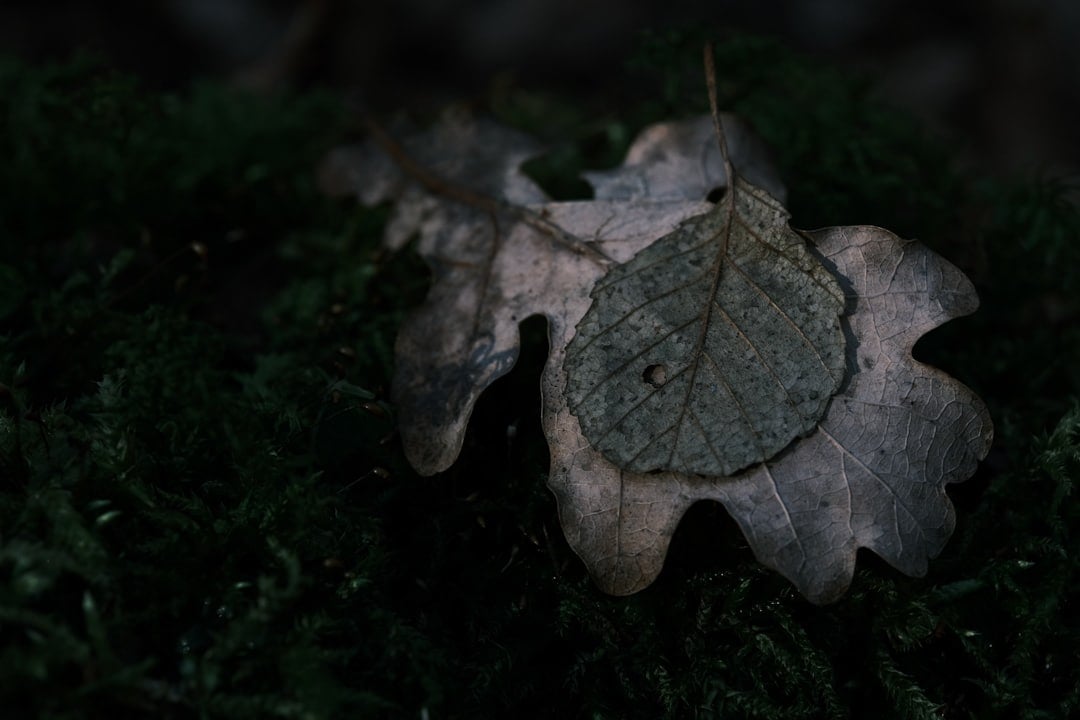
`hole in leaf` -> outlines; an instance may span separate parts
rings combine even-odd
[[[642,375],[643,381],[656,388],[663,386],[667,380],[667,372],[665,366],[661,364],[653,364],[646,367]]]
[[[714,204],[718,203],[723,199],[726,194],[727,188],[725,187],[718,187],[711,190],[706,196],[706,200]]]

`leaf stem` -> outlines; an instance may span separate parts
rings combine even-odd
[[[713,46],[711,42],[707,42],[704,47],[704,67],[711,114],[716,131],[728,186],[728,193],[734,192],[734,172],[730,158],[725,134],[718,109],[718,97]]]

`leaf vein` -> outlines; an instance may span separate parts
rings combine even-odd
[[[791,317],[788,313],[773,300],[739,264],[731,259],[730,263],[746,281],[748,285],[763,297],[773,309],[777,311],[792,327],[806,346],[813,352],[818,361],[831,377],[832,374],[820,351],[806,335],[802,329]]]

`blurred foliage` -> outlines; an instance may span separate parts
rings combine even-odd
[[[316,192],[312,169],[324,150],[347,137],[349,118],[328,96],[258,98],[206,84],[179,95],[147,94],[132,80],[83,61],[55,68],[0,62],[0,302],[0,708],[11,718],[332,718],[343,717],[1058,718],[1078,712],[1080,675],[1076,659],[1080,520],[1071,485],[1080,472],[1079,216],[1064,183],[971,180],[949,166],[949,153],[909,120],[874,101],[867,82],[811,63],[768,41],[734,37],[716,48],[724,105],[748,117],[776,150],[798,226],[871,222],[923,239],[962,266],[978,283],[984,309],[929,336],[918,351],[983,394],[998,424],[996,447],[976,478],[956,489],[958,533],[924,579],[906,578],[864,553],[850,594],[829,608],[812,607],[755,561],[731,520],[716,505],[695,506],[676,535],[665,571],[655,586],[631,598],[610,598],[596,591],[562,538],[552,499],[543,486],[547,457],[539,426],[538,382],[545,344],[543,322],[527,321],[522,363],[480,402],[460,462],[439,478],[418,478],[403,461],[386,398],[396,324],[424,293],[427,272],[414,257],[377,251],[386,211],[326,200]],[[575,172],[614,163],[646,122],[703,111],[699,36],[686,33],[647,37],[609,105],[502,85],[492,88],[490,112],[552,143],[529,169],[559,197],[587,194]]]

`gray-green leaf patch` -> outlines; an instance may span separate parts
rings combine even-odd
[[[845,340],[839,323],[845,300],[839,284],[788,225],[786,209],[764,191],[736,177],[734,188],[711,212],[690,219],[607,274],[590,293],[593,301],[567,350],[568,402],[590,443],[621,469],[639,473],[662,470],[723,477],[773,457],[795,438],[813,431],[845,376]]]

